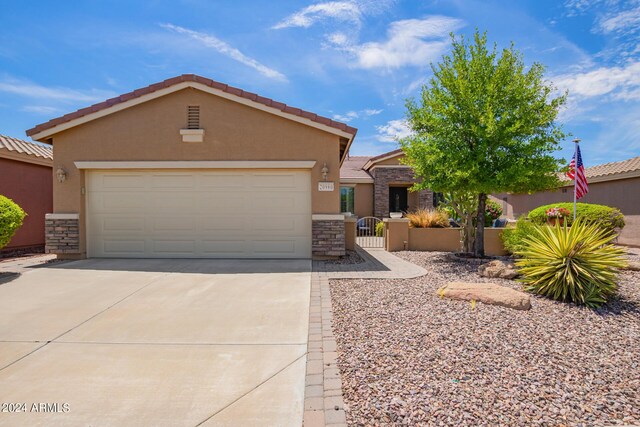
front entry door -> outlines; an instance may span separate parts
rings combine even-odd
[[[389,187],[389,212],[406,212],[408,207],[408,187]]]

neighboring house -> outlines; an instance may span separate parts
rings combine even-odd
[[[3,248],[3,252],[12,251],[17,249],[40,248],[44,247],[45,241],[44,219],[46,213],[51,212],[52,206],[52,148],[6,136],[0,134],[0,194],[10,198],[18,204],[27,214],[23,224],[13,237],[7,246]]]
[[[400,159],[404,157],[403,150],[399,149],[373,157],[369,156],[349,156],[343,164],[340,173],[341,211],[353,213],[359,217],[372,216],[383,218],[389,217],[389,212],[407,212],[422,208],[427,209],[433,208],[434,204],[432,191],[424,190],[416,192],[409,191],[409,188],[417,181],[410,166],[401,164]]]
[[[609,163],[586,168],[585,173],[588,181],[589,191],[579,202],[600,204],[619,208],[625,216],[626,225],[619,238],[619,242],[627,245],[640,246],[640,157],[635,157],[624,161]],[[502,202],[505,215],[510,218],[516,218],[539,206],[549,204],[561,202],[573,202],[573,182],[563,175],[563,184],[559,190],[539,192],[532,194],[499,194],[494,197]]]
[[[345,251],[344,217],[340,214],[339,171],[357,130],[347,125],[205,78],[190,74],[175,77],[54,119],[26,131],[33,139],[55,146],[56,167],[66,170],[66,180],[53,182],[54,200],[53,214],[47,216],[47,250],[65,258],[100,257],[301,258],[343,255]]]

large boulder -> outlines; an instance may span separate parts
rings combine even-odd
[[[514,264],[510,262],[506,262],[499,260],[495,260],[488,263],[481,265],[478,269],[479,275],[483,277],[496,278],[512,279],[518,276],[519,274],[515,268]]]
[[[470,301],[473,300],[492,305],[497,305],[518,310],[528,310],[531,308],[530,295],[510,288],[491,283],[476,283],[450,282],[438,291],[439,295],[450,298]]]

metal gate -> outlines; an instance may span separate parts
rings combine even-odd
[[[356,227],[356,242],[360,247],[367,248],[384,248],[385,242],[383,222],[381,219],[374,217],[364,217],[357,220]]]

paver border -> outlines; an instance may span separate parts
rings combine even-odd
[[[339,369],[337,365],[337,344],[332,328],[332,305],[328,278],[313,272],[311,278],[311,292],[309,318],[309,331],[303,419],[303,426],[308,427],[320,427],[325,426],[346,427],[346,416],[342,391],[342,383]]]

